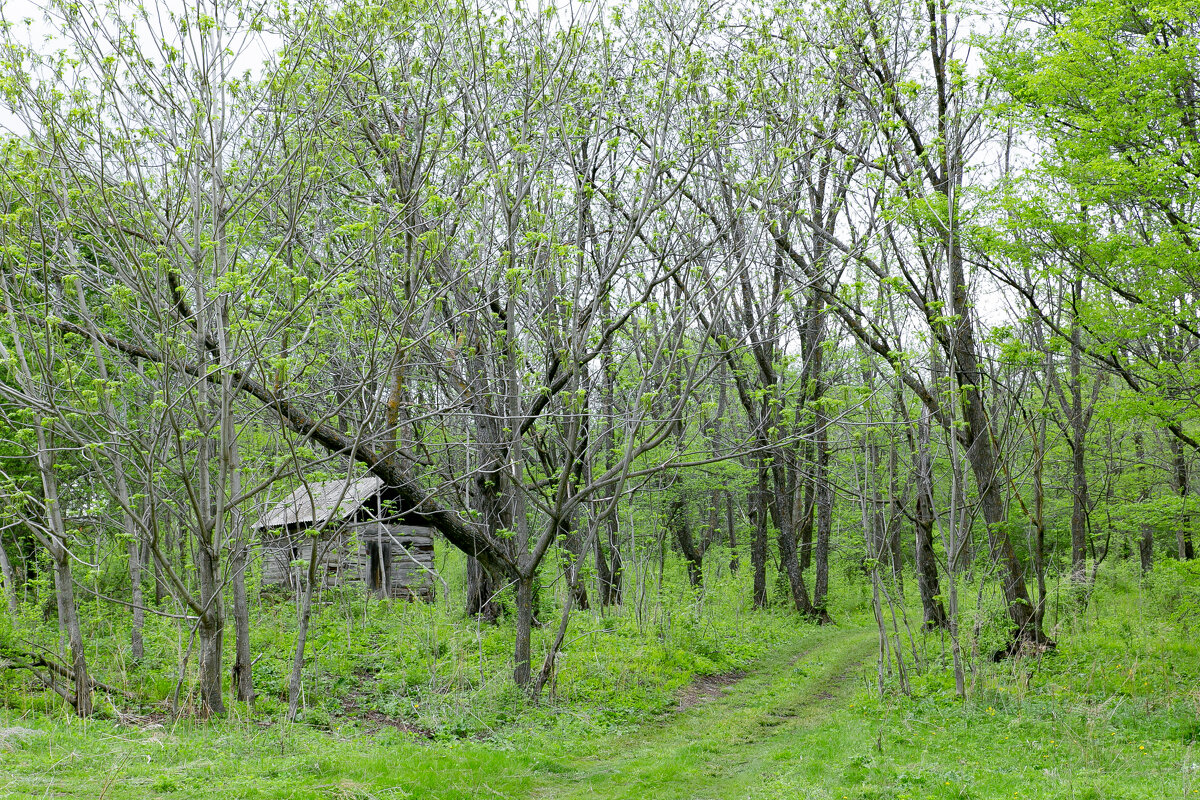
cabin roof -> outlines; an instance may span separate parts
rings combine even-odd
[[[383,487],[383,481],[375,476],[367,476],[346,484],[345,478],[323,482],[310,482],[297,488],[291,495],[281,501],[263,515],[252,527],[258,529],[285,527],[296,525],[320,525],[331,519],[344,520],[356,513],[367,501],[375,497]]]

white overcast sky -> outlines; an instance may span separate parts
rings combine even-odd
[[[50,52],[66,44],[55,38],[56,24],[48,21],[42,3],[37,0],[0,0],[0,18],[11,24],[11,33],[17,41],[41,52]],[[269,57],[270,34],[249,34],[261,38],[261,43],[255,43],[240,52],[235,65],[238,71],[247,70],[255,73]],[[227,5],[221,0],[200,0],[200,4],[193,0],[149,0],[146,7],[151,17],[159,15],[164,19],[164,27],[172,24],[164,18],[170,11],[181,12],[186,8],[194,8],[198,5],[217,6]],[[0,132],[20,135],[28,132],[17,115],[0,101]],[[104,6],[109,2],[128,2],[128,0],[83,0],[82,5],[90,10],[105,14]],[[140,26],[139,35],[152,43],[159,37],[147,26]],[[132,8],[137,6],[131,2],[127,4]]]

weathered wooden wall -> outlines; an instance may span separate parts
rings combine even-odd
[[[347,537],[357,536],[358,543],[355,565],[358,577],[364,584],[369,583],[369,542],[378,541],[390,545],[391,562],[389,572],[389,592],[390,596],[431,602],[434,598],[434,582],[433,578],[434,560],[433,542],[428,528],[405,525],[389,525],[377,523],[363,523],[347,527]]]
[[[369,554],[371,543],[384,543],[390,556],[388,568],[388,594],[393,597],[431,602],[434,598],[434,555],[432,538],[428,528],[405,525],[386,525],[378,523],[361,523],[346,526],[318,542],[318,574],[323,585],[355,584],[365,586],[370,584]],[[264,536],[262,542],[263,585],[283,586],[296,591],[306,575],[312,540],[304,530],[285,535]],[[290,565],[297,560],[304,563],[299,569]]]

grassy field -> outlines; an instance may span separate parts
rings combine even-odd
[[[304,723],[284,725],[267,701],[252,718],[239,707],[221,722],[172,721],[152,707],[128,716],[81,721],[9,684],[0,718],[0,796],[36,797],[537,798],[1147,798],[1200,798],[1200,649],[1196,637],[1198,610],[1187,583],[1146,586],[1124,572],[1105,578],[1086,612],[1060,616],[1053,630],[1060,647],[1051,656],[1000,662],[974,658],[967,700],[956,700],[941,637],[915,634],[911,646],[923,664],[913,672],[910,696],[898,691],[893,675],[877,690],[877,636],[860,612],[844,608],[838,627],[804,626],[780,611],[746,615],[726,629],[692,607],[672,609],[679,618],[639,628],[634,619],[580,615],[579,632],[604,631],[579,639],[559,676],[557,694],[534,707],[495,679],[449,675],[448,662],[432,661],[443,682],[418,681],[423,696],[373,675],[385,687],[368,692],[338,686],[342,667],[329,662],[326,683],[313,679],[325,702],[312,697]],[[466,641],[449,638],[441,659],[462,659]],[[419,695],[436,707],[395,714],[398,700],[419,707]],[[429,686],[460,687],[437,699]],[[688,684],[708,671],[725,676]],[[503,638],[503,626],[481,634]],[[392,712],[377,709],[392,696]],[[363,701],[347,712],[346,698]]]

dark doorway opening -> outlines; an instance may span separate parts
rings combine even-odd
[[[383,593],[388,589],[390,584],[391,546],[389,542],[369,541],[367,545],[368,567],[368,589]]]

